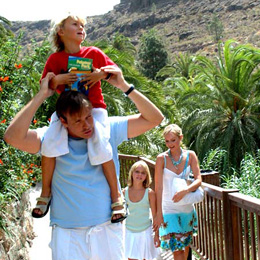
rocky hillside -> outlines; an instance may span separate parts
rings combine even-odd
[[[131,39],[133,44],[137,46],[141,35],[146,31],[155,27],[165,40],[168,51],[172,54],[188,51],[192,53],[201,52],[208,54],[214,52],[216,45],[206,29],[215,14],[224,25],[224,40],[232,38],[242,43],[251,43],[260,48],[260,35],[259,31],[260,13],[260,8],[259,1],[249,0],[151,0],[121,0],[120,4],[115,6],[113,10],[101,16],[88,17],[87,34],[88,41],[94,41],[105,37],[109,37],[118,32],[123,34]],[[48,32],[50,21],[39,21],[37,22],[13,22],[11,30],[17,33],[21,28],[25,32],[23,44],[29,44],[32,38],[38,41],[42,41]]]

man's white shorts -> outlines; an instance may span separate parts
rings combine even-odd
[[[52,250],[52,259],[55,260],[124,260],[124,225],[120,223],[111,224],[111,222],[107,222],[100,225],[88,228],[70,229],[65,229],[58,226],[53,226],[52,231],[52,238],[50,243],[50,247]]]

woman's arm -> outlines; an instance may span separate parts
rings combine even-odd
[[[191,192],[196,190],[201,184],[201,177],[200,170],[197,157],[194,151],[190,151],[190,159],[189,159],[191,170],[193,173],[194,177],[194,181],[186,188],[180,191],[175,193],[172,199],[174,203],[175,202],[178,202],[187,194]]]
[[[190,151],[190,156],[191,164],[190,162],[191,170],[192,172],[194,177],[194,181],[188,186],[188,190],[189,192],[194,191],[200,186],[202,181],[201,176],[198,160],[196,153],[194,151]]]
[[[159,230],[159,228],[163,222],[162,205],[162,201],[163,183],[163,173],[164,163],[164,159],[162,154],[159,154],[156,160],[155,171],[155,190],[157,206],[156,208],[157,210],[155,219],[153,224],[153,228],[155,232]]]

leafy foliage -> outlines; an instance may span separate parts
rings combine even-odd
[[[11,120],[24,104],[26,104],[33,95],[38,91],[39,85],[40,74],[43,67],[45,58],[50,49],[44,42],[43,46],[35,47],[35,51],[28,55],[21,55],[21,49],[20,42],[22,35],[21,33],[17,39],[9,37],[1,44],[0,49],[0,103],[1,107],[0,114],[0,220],[0,226],[4,227],[4,219],[5,214],[4,209],[6,204],[15,199],[18,200],[23,192],[38,181],[40,177],[40,157],[21,152],[7,145],[3,140],[4,131]],[[46,115],[46,111],[48,111],[48,104],[45,104],[45,111],[39,112],[32,121],[32,128],[45,125],[47,124]]]
[[[196,150],[199,155],[200,159],[204,158],[206,153],[211,149],[219,147],[227,151],[228,159],[233,167],[238,167],[241,161],[247,152],[254,154],[257,148],[260,137],[260,131],[259,104],[260,100],[259,89],[259,80],[260,72],[258,68],[260,60],[260,51],[248,45],[237,45],[232,41],[227,41],[224,46],[223,51],[223,57],[221,53],[216,63],[204,57],[197,57],[198,64],[196,68],[197,74],[194,80],[199,83],[199,88],[193,88],[181,97],[182,105],[193,103],[193,111],[191,110],[183,125],[187,140],[191,147]]]
[[[226,151],[219,148],[215,148],[217,149],[211,150],[209,151],[203,159],[202,163],[200,164],[200,168],[203,169],[211,170],[212,171],[216,171],[223,175],[228,172],[229,172],[229,162],[227,157],[227,153]]]
[[[252,154],[246,153],[245,158],[241,161],[240,170],[239,172],[235,171],[234,171],[232,175],[228,176],[223,176],[224,184],[224,188],[235,188],[239,189],[240,192],[246,195],[249,195],[258,198],[260,198],[260,192],[259,188],[260,182],[260,149],[259,151],[258,149],[257,154],[255,158]]]

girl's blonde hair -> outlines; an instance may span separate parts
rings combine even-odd
[[[68,18],[71,18],[82,23],[85,27],[86,23],[86,19],[74,14],[68,13],[67,13],[54,20],[51,21],[51,28],[50,32],[49,39],[53,48],[54,48],[56,52],[59,52],[64,50],[64,44],[58,34],[59,30],[63,27],[65,23]]]
[[[146,188],[150,187],[150,185],[152,182],[152,180],[149,168],[147,164],[143,161],[142,160],[135,162],[132,166],[129,172],[128,179],[128,185],[129,187],[133,186],[133,173],[136,169],[137,167],[142,166],[144,170],[144,171],[147,175],[146,178],[143,182],[143,187]]]
[[[166,126],[163,132],[163,134],[164,138],[166,134],[167,135],[169,133],[171,133],[177,135],[179,137],[183,135],[182,133],[182,129],[176,124],[171,124],[167,126]]]

